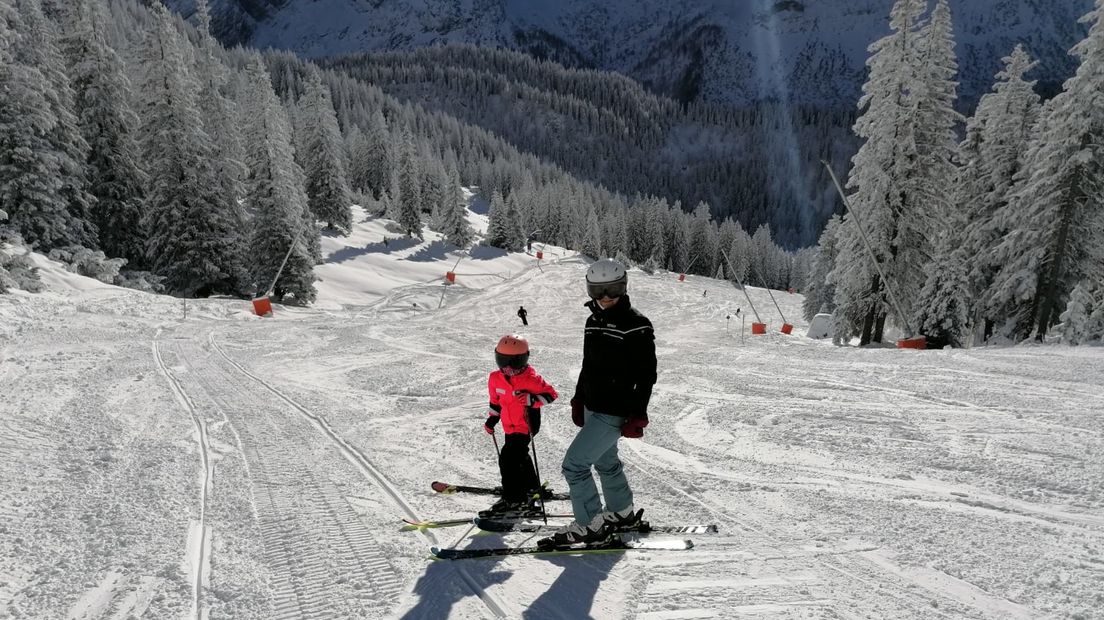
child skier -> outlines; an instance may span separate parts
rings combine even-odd
[[[526,339],[517,335],[506,335],[500,339],[495,349],[496,363],[499,369],[490,373],[488,380],[489,404],[488,416],[484,423],[484,430],[493,436],[495,427],[501,420],[506,439],[499,455],[499,463],[502,485],[502,499],[484,513],[495,514],[514,512],[534,512],[536,508],[530,502],[543,492],[529,454],[530,440],[539,432],[541,421],[541,408],[557,399],[557,392],[529,364],[529,346]]]

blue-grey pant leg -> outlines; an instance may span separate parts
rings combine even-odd
[[[594,465],[598,470],[603,482],[603,489],[607,495],[607,503],[618,505],[610,501],[610,488],[615,502],[623,502],[626,496],[631,504],[631,495],[618,458],[616,448],[623,419],[598,413],[584,409],[584,426],[577,434],[564,456],[562,470],[569,487],[575,521],[585,526],[596,516],[602,512],[602,504],[591,469]]]
[[[623,465],[619,458],[617,441],[620,437],[620,429],[625,420],[624,418],[602,415],[616,425],[616,438],[609,449],[599,457],[594,466],[601,482],[602,491],[605,501],[606,510],[613,512],[620,512],[633,504],[633,495],[623,469]]]

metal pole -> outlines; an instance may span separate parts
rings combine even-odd
[[[772,293],[764,278],[759,274],[755,268],[753,263],[749,262],[749,264],[760,280],[764,283],[764,287],[771,299],[782,319],[784,324],[788,324],[788,322],[785,318]]]
[[[496,455],[500,458],[500,451],[496,435],[492,432],[491,434],[494,445],[496,451]]]
[[[742,345],[746,343],[746,314],[741,316],[741,343]]]
[[[834,171],[826,160],[821,159],[821,163],[827,168],[835,186],[848,211],[855,219],[856,227],[859,231],[864,244],[877,271],[882,280],[883,285],[899,318],[904,325],[907,335],[911,337],[915,333],[911,328],[908,318],[902,312],[889,281],[886,277],[862,226],[857,212],[850,203]]]
[[[737,283],[741,291],[744,293],[749,305],[756,317],[757,322],[762,323],[762,322],[746,290],[746,287],[741,284]],[[729,272],[735,276],[735,271],[726,253],[722,248],[721,253],[729,267]]]
[[[287,252],[284,257],[273,281],[266,294],[266,296],[271,296],[274,290],[274,288],[288,260],[298,238],[302,233],[302,226],[299,231],[292,239]]]

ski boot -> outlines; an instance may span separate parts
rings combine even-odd
[[[481,518],[497,519],[506,518],[521,518],[529,516],[538,516],[542,514],[539,506],[533,508],[528,500],[517,501],[502,499],[493,504],[489,509],[480,511],[477,515]]]
[[[642,521],[643,508],[638,510],[631,505],[627,508],[618,512],[612,512],[608,511],[601,514],[605,527],[611,532],[622,532],[635,530],[646,524]]]
[[[605,524],[602,515],[597,515],[587,526],[583,526],[574,521],[556,530],[551,536],[537,540],[536,545],[542,549],[555,549],[591,545],[606,542],[614,535]]]

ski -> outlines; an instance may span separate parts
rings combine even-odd
[[[436,520],[426,520],[418,521],[405,518],[403,520],[405,524],[400,527],[400,531],[409,531],[450,527],[465,525],[473,525],[473,517],[470,516],[461,518]],[[532,519],[541,517],[541,515],[527,514],[514,516],[508,515],[499,515],[494,518],[499,521],[508,521],[514,519]],[[548,518],[572,518],[573,514],[548,514]]]
[[[572,547],[543,548],[535,546],[474,549],[470,548],[461,549],[449,548],[444,549],[433,547],[431,551],[434,557],[441,560],[454,560],[523,555],[565,555],[603,553],[617,553],[633,550],[686,550],[694,548],[693,542],[688,539],[653,540],[625,539],[615,537],[605,542]]]
[[[441,494],[446,494],[465,493],[487,495],[501,496],[501,487],[484,487],[457,485],[437,481],[433,481],[431,487],[434,491]],[[565,493],[557,493],[546,489],[544,495],[544,500],[569,500],[569,495]]]
[[[561,524],[549,524],[533,521],[518,521],[502,520],[491,518],[477,518],[473,521],[479,529],[490,532],[512,532],[535,533],[556,529]],[[648,534],[652,533],[675,534],[711,534],[719,532],[716,524],[672,526],[653,526],[645,520],[633,526],[615,531],[619,533],[635,533]]]

